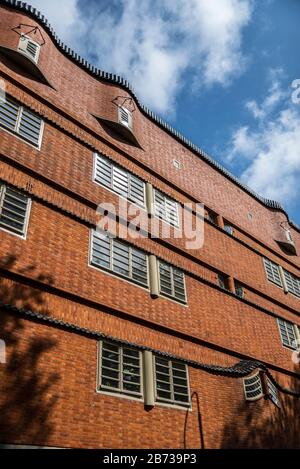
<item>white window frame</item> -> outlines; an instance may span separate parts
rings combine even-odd
[[[21,34],[18,45],[18,52],[20,52],[27,57],[33,62],[36,64],[38,63],[40,52],[41,47],[40,44],[35,41],[28,36],[24,34]],[[21,47],[22,41],[26,42],[26,44],[31,43],[37,46],[37,51],[35,55],[36,56],[32,56],[29,52],[28,53],[27,46],[24,48]]]
[[[180,227],[179,210],[179,203],[175,200],[165,194],[160,190],[159,189],[153,188],[153,197],[154,213],[155,217],[159,219],[173,227],[178,228]],[[169,220],[157,214],[156,195],[156,193],[160,194],[164,199],[164,209],[166,214],[166,202],[169,201],[176,204],[176,217],[177,223],[173,223]]]
[[[94,152],[93,159],[93,182],[109,191],[110,192],[139,207],[145,210],[146,208],[146,184],[144,180],[122,167],[105,156],[97,152]],[[134,200],[129,196],[129,197],[118,192],[113,189],[113,176],[114,168],[118,168],[123,171],[128,175],[130,181],[131,176],[140,180],[143,184],[143,197],[144,201],[143,204],[138,201]],[[100,182],[96,179],[97,175],[97,158],[102,158],[108,161],[112,166],[112,178],[110,187]],[[130,187],[130,182],[129,184]]]
[[[41,151],[42,142],[44,131],[44,120],[37,114],[29,108],[19,103],[12,98],[7,98],[6,96],[5,100],[11,102],[15,104],[19,107],[18,112],[17,118],[14,131],[10,129],[0,122],[0,129],[6,132],[29,145],[36,150]],[[39,137],[37,144],[34,143],[25,137],[18,133],[21,121],[21,117],[24,109],[28,110],[30,112],[40,118],[41,122]]]
[[[117,397],[126,398],[131,400],[144,401],[144,381],[143,362],[143,358],[142,351],[137,349],[130,345],[120,345],[113,342],[109,340],[104,339],[97,342],[97,373],[96,392],[99,393]],[[111,388],[108,386],[102,385],[101,381],[102,377],[102,350],[104,342],[109,343],[118,347],[121,352],[121,356],[123,353],[123,349],[126,348],[132,349],[138,352],[139,356],[140,376],[140,393],[136,393],[132,391],[124,390],[122,389],[123,381],[122,379],[118,380],[122,387],[115,388]],[[119,373],[121,373],[120,366],[119,362]]]
[[[245,378],[243,378],[243,385],[245,400],[248,401],[252,402],[258,400],[264,396],[264,392],[263,385],[261,377],[261,373],[262,372],[258,371],[257,372]],[[261,391],[258,395],[254,396],[249,396],[247,393],[247,386],[253,386],[254,384],[258,384],[258,388],[257,389]],[[247,383],[247,381],[257,377],[257,379],[255,383]],[[249,392],[254,392],[252,391],[251,391]]]
[[[160,267],[160,264],[164,264],[169,266],[171,269],[171,286],[172,292],[176,293],[175,292],[174,283],[173,271],[174,269],[180,271],[182,271],[178,268],[173,266],[167,262],[157,259],[158,278],[159,294],[162,297],[164,297],[172,300],[181,304],[187,304],[187,296],[186,281],[184,272],[182,272],[183,276],[183,284],[185,299],[183,300],[180,299],[173,295],[174,294],[168,295],[168,294],[161,291]]]
[[[186,410],[191,409],[192,404],[191,400],[191,396],[189,374],[189,369],[186,363],[182,363],[178,360],[170,359],[167,357],[160,356],[153,353],[153,370],[154,390],[154,394],[155,404],[160,405],[166,406],[174,408],[184,409]],[[186,378],[187,382],[188,394],[189,399],[187,403],[176,401],[174,399],[170,399],[159,398],[157,394],[156,371],[156,357],[164,360],[168,361],[168,363],[170,374],[170,391],[172,396],[174,396],[174,391],[173,374],[171,370],[172,366],[172,363],[177,363],[185,366]]]
[[[284,343],[281,329],[280,325],[280,321],[283,321],[285,324],[285,329],[287,328],[286,325],[287,324],[288,324],[292,326],[295,339],[293,340],[298,341],[299,339],[300,341],[300,326],[299,326],[295,324],[290,321],[286,320],[282,318],[277,318],[277,323],[279,331],[280,341],[281,339],[282,346],[290,350],[297,350],[297,342],[295,343],[295,347],[294,348],[292,344],[290,345],[286,345],[288,344]],[[290,338],[288,334],[286,334],[289,340],[290,343]],[[298,345],[299,346],[300,346],[300,342]]]
[[[135,279],[121,274],[109,268],[95,264],[92,260],[93,254],[93,238],[95,229],[91,229],[89,239],[89,259],[88,263],[89,267],[93,268],[104,273],[120,279],[148,291],[150,290],[149,260],[149,256],[146,252],[131,245],[118,238],[115,238],[123,244],[129,246],[130,250],[134,249],[135,250],[143,252],[145,254],[146,258],[147,280],[147,284],[143,284],[139,282]],[[113,260],[113,238],[111,238],[110,245],[110,266],[112,266]],[[129,272],[132,272],[132,261],[129,257]]]
[[[281,407],[279,395],[278,390],[274,384],[272,382],[268,376],[266,376],[266,381],[267,393],[269,398],[272,402],[274,404],[278,407],[280,408]]]
[[[23,233],[18,233],[14,231],[4,227],[0,225],[0,230],[25,240],[27,239],[27,235],[30,215],[32,202],[31,198],[24,194],[28,201],[27,205],[25,218],[24,221],[24,226]],[[2,204],[5,197],[5,193],[8,185],[12,190],[14,190],[18,192],[23,192],[13,186],[5,184],[0,182],[0,216],[1,214],[2,208]]]
[[[286,230],[286,237],[289,242],[294,243],[294,241],[290,230]]]
[[[281,289],[283,289],[283,284],[279,268],[280,266],[273,261],[265,257],[263,257],[263,263],[267,281],[273,285]],[[278,270],[279,280],[280,278],[280,284],[269,279],[268,274],[266,263],[266,262],[270,262],[273,270],[274,266],[276,266]]]
[[[296,298],[300,299],[300,278],[299,278],[295,275],[285,269],[283,269],[283,273],[286,283],[289,294],[290,293],[296,297]],[[294,286],[294,281],[297,285],[297,287],[299,291],[298,295],[296,292],[297,290]],[[292,283],[292,289],[290,289],[290,283]],[[288,276],[288,280],[287,278]]]
[[[133,127],[133,123],[132,112],[127,109],[126,107],[119,105],[118,108],[118,122],[123,126],[127,128],[131,131],[132,131]],[[126,114],[128,117],[128,123],[125,122],[122,118],[122,112],[126,113]]]

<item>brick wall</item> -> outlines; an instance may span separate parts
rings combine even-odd
[[[42,116],[45,126],[41,149],[37,150],[20,139],[0,128],[0,179],[26,192],[33,200],[26,240],[0,230],[0,300],[87,328],[187,359],[224,366],[232,365],[242,358],[263,361],[281,385],[297,389],[299,369],[291,360],[291,350],[282,346],[276,320],[280,316],[300,326],[298,299],[267,281],[262,260],[264,255],[300,277],[299,256],[287,256],[274,240],[280,238],[279,224],[288,222],[285,213],[268,208],[222,174],[160,127],[137,106],[133,114],[134,132],[142,148],[127,144],[101,124],[94,115],[115,122],[117,109],[113,102],[118,96],[131,97],[121,86],[99,80],[78,66],[55,46],[47,32],[42,30],[47,42],[41,49],[39,66],[53,87],[35,81],[7,58],[1,57],[0,76],[5,80],[7,93]],[[0,367],[0,442],[73,447],[207,447],[271,447],[276,443],[299,447],[297,428],[298,399],[281,393],[282,406],[281,411],[268,399],[250,403],[244,400],[242,379],[208,373],[193,366],[189,367],[192,402],[192,412],[157,405],[150,411],[139,401],[96,393],[97,341],[90,337],[2,311],[0,336],[7,340],[8,362]],[[188,305],[163,298],[151,299],[149,291],[88,265],[90,228],[95,224],[95,207],[101,202],[117,203],[119,196],[92,182],[93,151],[99,151],[180,202],[202,202],[234,225],[234,233],[232,237],[205,221],[205,243],[201,250],[187,251],[184,239],[137,239],[131,243],[185,270]],[[1,7],[0,45],[16,49],[18,37],[11,29],[21,23],[38,25],[34,19],[12,9]],[[218,288],[217,272],[223,272],[242,282],[245,288],[245,300]],[[298,253],[300,249],[300,233],[291,227]],[[172,163],[175,156],[182,168],[177,171]],[[289,433],[283,429],[289,424]]]

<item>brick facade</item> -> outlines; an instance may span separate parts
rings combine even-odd
[[[300,250],[300,232],[280,207],[260,198],[236,182],[163,125],[140,105],[130,90],[113,79],[99,78],[57,45],[48,27],[31,11],[0,1],[0,75],[8,95],[44,119],[44,130],[40,151],[0,126],[0,180],[30,196],[32,203],[26,240],[0,228],[0,310],[0,338],[6,342],[6,364],[0,364],[0,443],[60,447],[103,448],[156,448],[299,447],[299,366],[292,361],[292,350],[282,345],[277,322],[278,317],[300,326],[299,309],[300,299],[268,281],[263,263],[264,256],[300,278],[300,264],[298,255],[290,255],[279,246],[284,236],[283,226],[290,229],[297,254]],[[185,275],[187,305],[164,297],[152,298],[149,290],[89,265],[90,230],[95,226],[97,204],[104,202],[118,204],[119,196],[93,181],[94,152],[99,152],[178,202],[204,203],[206,210],[213,210],[234,227],[232,235],[205,219],[205,243],[200,250],[187,250],[184,238],[157,239],[145,238],[130,240],[131,244],[181,269]],[[191,410],[158,404],[146,409],[142,400],[97,391],[98,344],[101,334],[158,353],[167,353],[188,364]],[[8,49],[17,49],[19,37],[13,29],[20,24],[37,26],[45,39],[37,65],[50,84],[45,84],[36,79],[9,55]],[[253,402],[244,400],[243,378],[251,375],[255,368],[260,368],[277,383],[281,406],[277,407],[267,396]],[[117,119],[117,103],[120,96],[134,101],[133,130],[139,145],[132,144],[104,122],[114,123]],[[218,274],[224,274],[244,285],[244,299],[219,287]],[[240,373],[229,370],[242,360],[244,368]],[[245,362],[259,364],[245,372]],[[173,166],[174,157],[181,163],[180,170]]]

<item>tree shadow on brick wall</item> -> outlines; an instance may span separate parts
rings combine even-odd
[[[261,448],[265,449],[300,448],[300,398],[279,392],[281,406],[279,408],[268,398],[263,398],[259,401],[250,402],[244,401],[239,407],[237,411],[231,418],[231,423],[224,426],[221,447],[224,448],[245,448],[250,449]],[[291,378],[288,388],[300,393],[300,379]],[[299,365],[295,365],[295,370],[299,372]]]
[[[23,317],[17,313],[10,313],[0,306],[0,339],[5,341],[7,359],[5,364],[0,364],[0,372],[2,377],[0,381],[0,395],[2,394],[0,405],[0,443],[13,443],[41,445],[46,444],[48,438],[52,431],[52,426],[50,422],[50,416],[57,399],[52,393],[52,387],[59,379],[59,375],[47,371],[44,364],[43,369],[40,365],[44,354],[54,348],[56,341],[47,336],[47,330],[43,333],[29,334],[25,331],[26,323]],[[33,310],[37,309],[44,312],[42,293],[24,284],[17,284],[4,277],[4,273],[14,268],[17,261],[16,257],[10,256],[0,260],[1,277],[0,290],[0,300],[2,304],[8,304],[17,305],[25,309]],[[29,266],[17,272],[24,275],[29,273],[33,274],[35,267]],[[35,279],[41,281],[45,281],[50,284],[52,279],[39,274]]]

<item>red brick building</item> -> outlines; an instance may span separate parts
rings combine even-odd
[[[1,86],[5,91],[0,98],[0,258],[1,264],[0,305],[0,444],[5,445],[30,445],[48,447],[111,448],[162,448],[299,447],[299,365],[297,361],[296,342],[300,335],[300,231],[278,203],[264,199],[243,185],[211,158],[144,107],[124,80],[95,68],[64,45],[41,14],[22,2],[0,0],[0,21]],[[180,209],[185,203],[205,205],[204,246],[198,249],[188,249],[184,238],[173,235],[169,238],[145,236],[126,241],[99,235],[96,229],[98,204],[106,202],[117,206],[120,199],[137,207],[149,220],[160,218],[162,226],[173,225],[178,230],[183,222]],[[116,222],[124,227],[128,222],[120,212]]]

